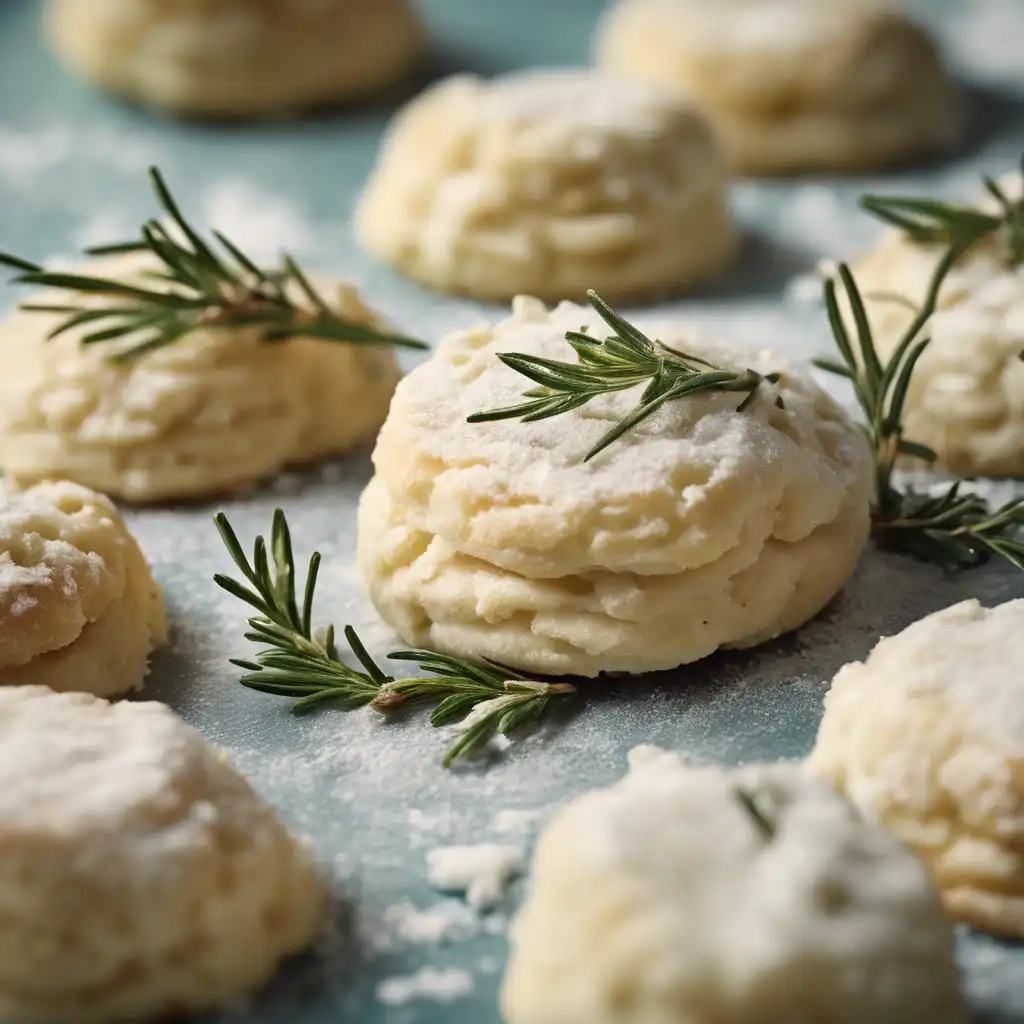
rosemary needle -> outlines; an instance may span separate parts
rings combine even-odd
[[[70,292],[68,303],[22,304],[23,310],[64,316],[47,337],[51,339],[77,328],[87,328],[82,345],[117,341],[127,343],[111,357],[117,362],[127,362],[147,352],[170,345],[197,329],[259,327],[263,342],[280,342],[296,336],[356,344],[383,344],[426,349],[426,344],[349,318],[334,308],[291,257],[284,255],[279,269],[263,270],[235,244],[215,230],[212,242],[205,240],[185,217],[158,170],[152,167],[149,178],[167,223],[154,219],[143,224],[139,240],[86,249],[88,257],[147,251],[158,263],[147,279],[134,283],[106,277],[47,270],[32,261],[0,252],[0,263],[18,272],[12,283]],[[94,307],[74,300],[81,292],[110,300],[110,304]]]
[[[934,271],[924,302],[898,342],[888,362],[884,363],[878,353],[861,293],[847,265],[838,267],[838,281],[850,310],[855,331],[852,338],[839,304],[836,280],[825,282],[825,300],[840,360],[816,359],[815,366],[850,380],[866,420],[864,428],[872,447],[875,465],[875,496],[872,514],[874,533],[883,545],[950,568],[967,568],[979,565],[994,555],[1024,570],[1024,499],[1014,500],[994,510],[977,494],[961,494],[959,482],[937,496],[897,487],[893,480],[898,457],[908,454],[934,463],[936,452],[905,437],[903,419],[904,407],[915,367],[930,343],[923,333],[937,306],[939,293],[946,276],[971,242],[950,245]]]
[[[736,792],[737,799],[752,821],[758,831],[766,841],[774,838],[777,829],[776,822],[769,817],[761,807],[757,793],[743,787],[737,787]]]
[[[499,360],[538,385],[523,394],[528,401],[514,406],[472,414],[467,420],[472,423],[511,419],[533,422],[560,415],[582,407],[597,397],[647,384],[637,408],[612,427],[586,455],[587,462],[669,402],[703,391],[737,392],[745,395],[738,408],[742,412],[752,403],[762,382],[777,383],[780,374],[762,375],[749,369],[738,372],[721,369],[699,358],[649,338],[613,310],[593,291],[587,292],[590,303],[613,333],[601,341],[584,332],[568,332],[565,338],[578,357],[576,364],[517,353],[498,353]],[[782,407],[782,398],[776,398],[776,404]]]
[[[232,659],[231,663],[247,672],[239,679],[243,686],[266,693],[295,698],[294,712],[301,713],[327,702],[338,703],[347,710],[368,706],[385,715],[421,703],[435,703],[430,722],[436,727],[459,722],[459,735],[443,759],[446,767],[486,746],[496,735],[513,735],[545,714],[552,702],[575,692],[572,684],[535,682],[501,666],[475,663],[422,650],[397,651],[389,656],[391,660],[416,663],[428,676],[397,679],[382,672],[350,625],[345,628],[343,636],[359,668],[350,667],[338,654],[333,626],[319,632],[313,628],[313,605],[321,558],[318,552],[312,555],[300,598],[291,535],[284,512],[275,511],[269,548],[261,535],[256,538],[251,563],[224,513],[216,514],[215,523],[226,548],[246,582],[219,573],[213,578],[217,585],[256,610],[244,638],[264,646],[253,661]]]
[[[1008,264],[1012,269],[1024,263],[1024,188],[1020,198],[1011,199],[999,183],[986,176],[982,184],[995,201],[999,212],[991,212],[975,207],[924,198],[869,195],[862,197],[861,204],[865,210],[889,224],[905,232],[912,240],[924,244],[936,244],[960,248],[961,253],[976,243],[1000,230],[1005,230],[1008,244]],[[1024,156],[1020,168],[1024,187]]]

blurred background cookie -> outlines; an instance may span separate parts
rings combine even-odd
[[[424,40],[418,20],[407,0],[49,0],[46,23],[50,44],[68,65],[93,83],[144,104],[182,114],[201,116],[253,116],[291,112],[314,106],[354,100],[388,87],[407,74],[422,56]]]
[[[884,0],[619,0],[604,19],[595,42],[599,67],[679,90],[706,112],[719,133],[734,167],[747,174],[778,174],[807,171],[869,169],[948,148],[960,138],[963,119],[960,98],[931,36]]]
[[[520,72],[488,81],[461,75],[431,88],[396,115],[355,218],[357,237],[372,254],[416,279],[441,290],[500,302],[525,293],[550,299],[581,298],[590,287],[610,299],[682,289],[720,272],[735,251],[736,237],[727,203],[727,175],[720,149],[706,121],[690,104],[653,85],[626,82],[582,70]]]

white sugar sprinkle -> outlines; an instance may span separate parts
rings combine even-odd
[[[419,999],[429,999],[444,1003],[454,1002],[470,994],[474,988],[474,979],[468,971],[456,968],[439,969],[428,966],[411,975],[390,977],[383,980],[376,988],[377,999],[386,1006],[397,1007]]]
[[[497,844],[480,844],[472,846],[437,847],[427,853],[428,879],[439,890],[465,892],[467,901],[473,909],[482,910],[492,907],[501,900],[510,881],[523,870],[524,858],[522,848]]]

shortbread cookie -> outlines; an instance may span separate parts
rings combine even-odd
[[[825,701],[825,713],[809,766],[927,860],[951,914],[981,929],[1024,939],[1024,653],[1020,644],[1024,625],[1024,600],[1015,600],[988,611],[976,601],[964,602],[922,619],[894,637],[883,639],[864,662],[848,665],[839,672]]]
[[[63,477],[131,501],[153,501],[211,495],[268,478],[286,466],[349,450],[371,439],[383,420],[399,373],[393,350],[387,345],[361,345],[310,339],[265,344],[258,328],[200,330],[121,366],[109,360],[117,344],[80,345],[81,331],[70,331],[53,340],[45,340],[61,316],[20,311],[0,327],[0,467],[21,483]],[[347,317],[370,324],[379,323],[351,288],[337,285],[324,291]],[[122,280],[132,280],[151,265],[144,256],[121,257],[88,268]],[[43,293],[32,301],[68,303],[67,296]],[[76,294],[75,303],[97,306],[108,300]]]
[[[141,551],[108,498],[71,483],[43,483],[24,491],[0,488],[0,687],[32,683],[60,691],[83,691],[107,698],[142,686],[152,651],[167,639],[163,596]]]
[[[521,292],[554,299],[581,297],[591,287],[609,299],[684,287],[716,274],[732,255],[737,240],[727,207],[726,174],[720,149],[707,123],[691,106],[653,86],[621,81],[584,71],[530,71],[486,82],[471,76],[454,77],[423,93],[395,120],[357,214],[357,236],[373,255],[437,289],[505,302]]]
[[[50,0],[47,19],[48,36],[57,53],[84,78],[112,91],[153,107],[196,116],[251,116],[292,111],[323,104],[352,100],[387,87],[405,75],[422,55],[424,37],[408,0]]]
[[[4,924],[0,931],[0,1018],[19,1021],[117,1022],[164,1019],[226,1003],[265,983],[283,958],[308,946],[321,922],[326,893],[309,855],[239,774],[193,730],[160,703],[109,703],[81,694],[58,695],[38,686],[0,689],[0,899]]]
[[[932,448],[938,454],[938,464],[962,475],[1024,475],[1024,341],[1024,269],[1010,267],[1006,238],[995,235],[974,248],[948,275],[939,294],[939,309],[925,328],[931,344],[916,366],[907,397],[904,419],[907,437]],[[854,274],[865,299],[878,350],[884,356],[891,355],[925,297],[934,272],[945,251],[940,245],[919,245],[899,232],[891,232],[873,252],[853,266]]]
[[[466,423],[469,414],[517,403],[527,381],[497,360],[497,352],[512,351],[563,360],[573,358],[564,333],[587,325],[596,337],[606,330],[591,310],[567,303],[550,312],[537,300],[519,299],[510,318],[496,326],[453,335],[400,385],[374,455],[377,476],[362,497],[357,560],[378,612],[410,643],[465,657],[486,658],[531,672],[586,675],[666,669],[701,658],[721,647],[749,647],[797,627],[819,612],[847,581],[868,538],[872,462],[862,433],[820,389],[768,352],[737,353],[712,346],[673,325],[660,335],[663,341],[723,365],[785,371],[780,385],[764,384],[748,409],[739,413],[740,395],[708,391],[672,402],[586,464],[583,457],[612,424],[636,406],[641,388],[598,399],[582,409],[540,422]]]
[[[958,987],[953,931],[922,863],[880,828],[861,820],[847,803],[793,766],[754,766],[738,771],[685,767],[676,756],[647,749],[626,778],[611,788],[589,792],[562,809],[542,834],[535,852],[529,893],[511,931],[512,950],[500,997],[507,1024],[712,1024],[791,1024],[796,1021],[834,1024],[965,1024],[968,1018]]]
[[[597,59],[601,68],[681,90],[704,109],[720,134],[735,168],[750,173],[781,173],[814,170],[848,170],[872,168],[951,146],[960,137],[963,119],[960,99],[930,35],[882,0],[630,0],[620,0],[607,15],[597,38]]]

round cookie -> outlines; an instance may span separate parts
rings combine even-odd
[[[326,893],[309,856],[241,776],[191,728],[160,703],[109,703],[81,694],[56,695],[38,686],[0,690],[0,895],[4,921],[0,934],[0,1017],[22,1021],[116,1022],[158,1019],[224,1004],[265,983],[283,958],[308,946],[322,920]]]
[[[408,0],[50,0],[46,18],[47,34],[56,53],[87,80],[149,106],[200,117],[245,116],[290,112],[313,106],[356,99],[386,87],[405,76],[423,53],[423,34]]]
[[[82,330],[72,330],[50,341],[45,338],[62,316],[20,311],[0,327],[0,467],[20,483],[65,477],[128,501],[146,502],[207,496],[260,481],[290,465],[349,450],[371,439],[384,419],[399,372],[391,346],[351,344],[300,338],[280,343],[263,343],[259,328],[196,330],[178,341],[120,365],[110,361],[118,343],[81,346]],[[322,289],[345,315],[362,323],[380,324],[351,287],[336,285]],[[122,280],[135,280],[151,266],[150,257],[115,257],[85,268]],[[92,295],[74,295],[76,305],[99,306],[109,301]],[[32,301],[55,301],[44,291]],[[66,304],[66,292],[56,300]]]
[[[706,392],[670,403],[588,463],[583,457],[608,428],[636,406],[642,387],[601,398],[578,410],[538,422],[466,423],[468,415],[516,403],[526,381],[496,358],[504,350],[563,360],[572,356],[564,335],[586,324],[597,337],[604,327],[592,311],[567,303],[550,312],[537,300],[519,299],[511,317],[496,326],[455,334],[400,384],[374,454],[376,475],[361,499],[357,556],[363,579],[380,614],[408,643],[468,658],[486,658],[529,672],[594,676],[602,672],[636,673],[676,667],[726,647],[749,647],[796,628],[819,612],[848,580],[868,539],[871,460],[863,434],[822,390],[768,352],[740,354],[712,346],[672,324],[660,336],[664,342],[729,367],[738,361],[760,372],[786,371],[779,385],[766,384],[744,413],[736,394]]]
[[[79,690],[106,698],[141,687],[152,651],[167,640],[163,596],[143,555],[108,498],[71,483],[42,483],[25,491],[0,488],[0,688],[32,682],[59,691]]]
[[[735,167],[742,172],[774,174],[807,171],[869,169],[949,147],[960,138],[963,120],[961,100],[931,37],[883,0],[665,0],[622,0],[607,13],[596,39],[597,62],[602,69],[680,90],[710,116]]]
[[[704,280],[723,268],[736,249],[736,237],[727,203],[727,177],[719,147],[705,119],[691,106],[653,86],[618,80],[585,71],[526,71],[487,81],[466,75],[446,80],[415,99],[395,120],[356,215],[357,237],[372,254],[416,279],[441,290],[502,302],[522,293],[553,299],[581,298],[590,287],[610,299],[676,289]]]
[[[939,295],[939,308],[925,329],[931,343],[916,365],[905,403],[906,437],[931,448],[938,454],[938,464],[960,475],[1024,476],[1024,361],[1024,268],[1009,269],[1006,238],[994,235],[972,249],[945,279]],[[918,244],[895,230],[852,268],[863,295],[880,355],[890,356],[914,317],[944,251],[941,246]]]
[[[502,1017],[510,1024],[669,1024],[680,1022],[860,1024],[965,1024],[968,1018],[958,987],[953,931],[921,862],[881,829],[860,819],[847,803],[791,765],[755,766],[736,771],[685,767],[676,756],[647,750],[627,777],[614,786],[584,794],[559,812],[537,842],[528,896],[511,929],[511,954],[501,993]]]
[[[915,850],[926,860],[949,911],[957,918],[981,929],[1024,939],[1024,658],[1019,641],[1024,624],[1024,600],[1015,600],[989,610],[969,600],[919,620],[897,636],[882,639],[865,662],[846,665],[834,679],[809,768],[832,783],[865,813]]]

